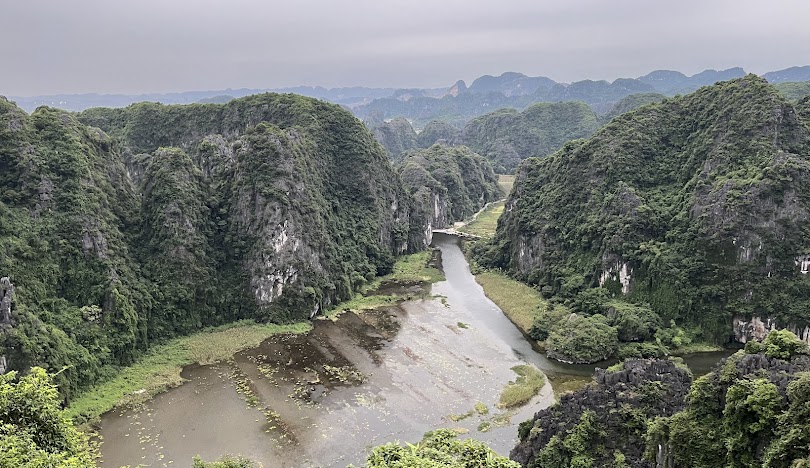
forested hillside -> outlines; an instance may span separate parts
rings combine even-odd
[[[690,95],[647,106],[615,118],[588,141],[571,142],[551,157],[526,160],[521,166],[494,242],[478,250],[480,262],[505,269],[577,312],[579,319],[608,336],[618,330],[618,339],[629,344],[653,340],[653,344],[676,348],[691,340],[724,343],[734,336],[740,342],[761,337],[772,327],[788,327],[810,341],[810,286],[804,259],[810,252],[810,188],[805,182],[810,176],[810,131],[795,108],[761,78],[750,76],[704,88]],[[555,309],[544,321],[536,337],[550,340],[550,351],[564,360],[595,360],[601,356],[582,357],[578,350],[588,337],[565,319],[565,309]],[[647,348],[641,354],[661,352]],[[622,312],[633,303],[629,316]]]
[[[0,272],[6,313],[0,313],[0,338],[7,368],[20,370],[39,364],[54,373],[63,396],[69,398],[80,388],[114,372],[115,366],[129,364],[152,343],[208,326],[245,318],[281,322],[306,319],[342,300],[377,275],[389,272],[396,255],[425,248],[427,220],[410,217],[412,205],[385,153],[362,124],[339,106],[299,96],[264,94],[217,104],[177,106],[143,103],[120,109],[94,109],[78,115],[43,107],[28,115],[5,99],[0,100],[0,244]]]
[[[461,221],[471,216],[488,203],[500,199],[503,195],[497,183],[497,177],[488,161],[464,146],[452,147],[437,144],[428,149],[410,152],[399,165],[399,173],[404,185],[413,198],[419,218],[428,218],[433,228],[450,228],[455,221]]]
[[[583,102],[536,103],[522,112],[511,109],[505,109],[488,114],[472,120],[465,125],[459,140],[491,161],[498,173],[512,173],[521,161],[529,157],[542,157],[550,154],[562,147],[568,141],[592,135],[599,127],[599,117]]]
[[[583,102],[536,103],[522,112],[511,109],[502,109],[471,120],[460,130],[445,122],[431,120],[418,135],[406,119],[400,118],[372,127],[376,139],[387,149],[392,160],[399,160],[407,149],[428,148],[436,143],[467,146],[488,159],[497,173],[512,173],[522,160],[534,156],[545,156],[555,151],[570,140],[591,136],[601,125],[599,117]],[[627,106],[641,105],[645,98],[641,98],[640,102],[628,103]]]

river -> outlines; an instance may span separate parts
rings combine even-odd
[[[455,428],[487,443],[498,452],[506,455],[516,442],[517,424],[554,402],[553,386],[563,388],[570,382],[590,379],[595,365],[568,365],[549,360],[535,349],[522,334],[485,295],[471,274],[456,237],[435,233],[434,244],[440,251],[446,280],[433,284],[428,296],[371,312],[343,314],[338,320],[316,320],[310,334],[272,337],[257,348],[236,354],[232,360],[209,366],[189,366],[182,371],[186,384],[158,396],[140,408],[107,413],[101,419],[102,466],[143,465],[153,467],[189,466],[194,455],[210,461],[226,453],[242,455],[262,463],[264,467],[344,467],[350,463],[361,465],[369,448],[393,440],[417,442],[426,431],[442,427]],[[528,362],[542,369],[550,378],[538,396],[520,410],[504,411],[495,407],[502,388],[515,377],[511,367]],[[695,373],[703,373],[722,355],[697,357]],[[485,404],[489,412],[481,415],[473,409],[478,402]]]

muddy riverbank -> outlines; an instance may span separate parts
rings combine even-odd
[[[336,320],[318,320],[309,334],[276,336],[226,362],[208,366],[189,366],[182,372],[188,383],[159,396],[138,409],[107,413],[101,420],[103,466],[188,466],[194,454],[210,461],[226,453],[246,456],[268,467],[344,467],[350,463],[361,464],[369,448],[393,440],[418,441],[426,431],[442,427],[456,428],[488,444],[504,455],[515,445],[518,424],[555,401],[548,381],[537,398],[518,410],[507,411],[495,408],[502,388],[515,377],[512,366],[533,363],[557,383],[572,379],[590,379],[594,366],[572,366],[545,359],[486,296],[471,274],[456,237],[436,233],[433,244],[441,250],[445,281],[433,284],[428,297],[358,314],[344,313]]]

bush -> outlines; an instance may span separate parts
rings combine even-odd
[[[764,353],[768,357],[787,360],[796,355],[803,354],[810,354],[810,347],[789,330],[774,330],[769,333],[762,342],[752,341],[747,343],[744,351],[748,354]]]
[[[389,443],[374,448],[367,458],[365,468],[410,468],[414,467],[429,468],[520,468],[519,464],[497,454],[483,443],[472,439],[458,440],[455,432],[448,429],[441,429],[426,433],[424,439],[416,444],[408,444],[404,447],[398,443]]]
[[[548,356],[559,361],[577,363],[592,363],[607,359],[616,353],[618,346],[618,336],[616,328],[609,325],[606,317],[598,314],[590,317],[581,317],[573,314],[550,333],[546,342],[546,347]]]
[[[657,331],[661,326],[660,316],[647,306],[641,306],[620,301],[611,301],[608,305],[610,315],[612,315],[612,325],[617,328],[619,340],[627,342],[640,341],[646,341],[652,339]]]
[[[617,357],[622,360],[630,358],[638,359],[645,358],[659,358],[667,355],[667,349],[658,343],[656,342],[644,342],[642,343],[624,343],[619,346]]]

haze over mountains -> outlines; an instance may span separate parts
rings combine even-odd
[[[303,86],[279,88],[247,88],[167,93],[127,94],[64,94],[29,96],[8,96],[21,108],[30,113],[42,104],[71,111],[80,111],[94,107],[123,107],[133,103],[147,101],[169,104],[185,104],[210,101],[219,102],[228,97],[235,98],[266,92],[292,93],[324,100],[352,108],[359,117],[365,118],[390,108],[396,108],[396,103],[433,101],[450,96],[454,98],[464,95],[489,110],[505,107],[525,107],[533,102],[571,100],[582,100],[590,104],[618,100],[627,95],[643,92],[656,92],[668,95],[687,93],[716,82],[745,76],[746,72],[740,66],[724,70],[707,70],[691,76],[673,70],[656,70],[635,79],[619,78],[611,82],[587,79],[570,83],[560,83],[544,76],[534,77],[515,72],[506,72],[498,76],[484,75],[474,80],[469,86],[462,80],[447,88],[420,88],[406,89],[366,87],[342,87],[330,89],[318,86]],[[810,65],[768,72],[761,75],[771,83],[810,81]],[[469,95],[478,95],[474,100]]]

